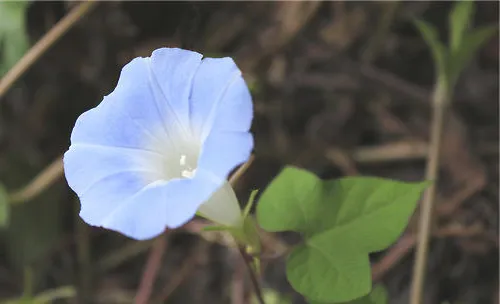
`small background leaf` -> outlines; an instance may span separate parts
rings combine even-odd
[[[421,34],[431,50],[434,61],[436,65],[436,74],[439,82],[445,85],[449,81],[447,80],[448,72],[448,54],[447,49],[444,44],[440,41],[438,33],[434,26],[424,21],[420,20],[416,20],[415,23]]]
[[[0,183],[0,228],[4,228],[4,227],[8,226],[10,217],[10,205],[7,191],[4,186]]]
[[[450,62],[450,73],[451,85],[455,84],[461,72],[466,66],[470,61],[478,49],[489,39],[497,32],[497,27],[493,26],[489,26],[487,27],[478,28],[464,34],[464,36],[462,39],[462,45],[457,49],[450,54],[451,57]]]
[[[55,289],[47,290],[39,294],[34,297],[22,297],[15,299],[7,300],[0,303],[3,304],[42,304],[53,303],[57,300],[73,298],[76,296],[76,289],[72,286],[63,286]]]
[[[29,5],[30,1],[0,1],[0,76],[4,75],[24,54],[29,49],[29,41],[26,30],[26,10]]]
[[[457,1],[454,7],[449,16],[449,27],[450,39],[449,43],[450,49],[452,53],[456,51],[462,47],[462,39],[470,24],[473,16],[475,12],[473,1],[469,0],[460,0],[462,1]]]
[[[4,231],[0,230],[2,236],[1,240],[6,243],[0,245],[5,246],[4,256],[16,268],[21,269],[43,256],[61,236],[61,228],[64,220],[62,207],[65,185],[63,181],[59,181],[53,185],[47,190],[28,202],[20,203],[11,206],[10,219],[9,225]],[[0,177],[5,184],[10,189],[19,189],[34,177],[44,166],[34,166],[23,161],[14,153],[7,156],[8,161],[0,167]],[[50,267],[50,265],[41,263],[39,267]],[[36,274],[40,269],[36,269]]]
[[[349,301],[360,297],[369,293],[371,286],[370,267],[368,254],[385,248],[395,241],[403,231],[421,193],[429,183],[407,183],[370,177],[350,177],[337,180],[322,181],[311,173],[297,168],[287,167],[275,178],[264,192],[257,207],[257,218],[260,225],[268,231],[296,231],[302,233],[305,239],[304,244],[297,246],[290,255],[287,262],[287,277],[294,288],[310,300],[328,303]]]

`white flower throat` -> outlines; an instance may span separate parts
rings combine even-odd
[[[153,182],[159,180],[168,181],[174,179],[194,178],[198,165],[198,161],[201,150],[200,146],[197,142],[184,140],[176,138],[176,145],[172,144],[174,141],[168,138],[163,139],[161,135],[157,135],[161,140],[157,142],[153,142],[149,144],[148,149],[154,151],[161,151],[156,155],[160,157],[152,157],[145,163],[146,169],[149,173],[145,175],[147,182]]]

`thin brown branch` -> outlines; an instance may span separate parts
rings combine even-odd
[[[189,276],[197,266],[196,255],[193,255],[186,260],[182,265],[180,269],[176,271],[175,275],[162,290],[160,295],[157,300],[151,302],[156,303],[164,303],[173,293]]]
[[[361,147],[353,151],[352,157],[356,162],[363,163],[373,163],[389,161],[407,160],[416,159],[421,159],[426,157],[428,153],[428,144],[420,141],[400,141],[371,147]]]
[[[231,297],[231,304],[245,304],[245,282],[244,278],[245,270],[245,266],[243,261],[241,261],[241,257],[237,253],[233,252],[232,257],[234,260],[234,268],[232,280]],[[238,259],[234,259],[235,257]]]
[[[412,234],[407,234],[398,240],[398,241],[383,257],[383,258],[372,266],[372,280],[375,282],[381,279],[383,275],[389,271],[395,264],[405,257],[408,252],[413,248],[416,242],[416,236]]]
[[[152,247],[146,264],[144,270],[140,283],[138,291],[135,298],[135,304],[148,304],[152,291],[154,283],[156,279],[163,255],[165,251],[167,242],[167,235],[168,231],[166,231],[155,240]]]
[[[229,182],[233,187],[241,176],[244,174],[251,165],[253,163],[255,156],[252,154],[248,160],[248,161],[238,168],[236,172],[230,177]]]
[[[122,247],[98,260],[95,267],[97,273],[104,273],[120,265],[131,258],[136,256],[146,251],[151,247],[155,240],[148,240],[139,242],[135,241],[131,241]]]
[[[32,199],[52,184],[63,175],[63,160],[61,156],[55,160],[47,167],[41,172],[30,182],[22,188],[10,194],[10,201],[13,203],[21,203]]]
[[[367,164],[385,162],[392,162],[418,160],[424,159],[428,156],[429,150],[429,144],[421,141],[412,141],[403,141],[391,142],[373,146],[365,146],[358,147],[349,153],[353,161],[360,164]],[[478,145],[477,153],[482,156],[496,156],[499,152],[498,145],[495,143],[486,143]],[[325,150],[325,157],[335,163],[337,162],[336,154],[338,150],[335,148]]]
[[[255,294],[259,303],[260,304],[265,304],[265,302],[262,293],[261,287],[259,281],[259,280],[255,271],[252,267],[250,260],[252,259],[245,251],[244,249],[240,247],[239,250],[247,268],[251,281],[255,291]]]
[[[372,281],[378,281],[413,249],[417,242],[417,235],[411,232],[408,232],[402,236],[394,246],[390,248],[382,258],[372,266]],[[448,238],[452,237],[461,238],[467,238],[479,236],[483,236],[490,242],[495,243],[494,239],[490,237],[488,233],[480,223],[476,223],[465,227],[458,224],[452,224],[439,228],[432,232],[432,236],[439,238]]]
[[[155,299],[149,302],[155,304],[159,304],[167,302],[176,289],[187,279],[189,278],[200,264],[204,257],[206,253],[206,246],[210,246],[205,242],[198,242],[194,249],[189,253],[188,257],[184,259],[181,266],[175,270],[175,275],[172,275],[158,295]]]
[[[0,99],[6,93],[15,82],[62,36],[94,7],[98,3],[93,0],[89,0],[80,4],[72,10],[47,33],[17,62],[15,66],[10,69],[3,78],[0,79]]]

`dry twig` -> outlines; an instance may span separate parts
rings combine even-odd
[[[63,164],[63,159],[64,158],[60,157],[55,160],[47,167],[35,177],[32,181],[22,188],[10,194],[10,201],[13,203],[22,203],[28,201],[32,199],[43,191],[61,177],[62,177],[64,171]]]
[[[157,298],[150,302],[159,304],[161,303],[165,303],[168,299],[173,293],[189,276],[199,265],[203,255],[206,254],[206,251],[200,243],[205,245],[208,243],[198,242],[197,246],[181,265],[180,269],[175,271],[175,276],[173,276],[171,280],[169,280],[162,290]]]
[[[372,281],[378,281],[413,249],[417,242],[417,233],[408,232],[403,236],[402,236],[394,246],[376,263],[372,267]],[[480,223],[476,223],[469,226],[464,226],[457,224],[452,224],[439,228],[432,232],[432,236],[439,238],[448,238],[452,237],[463,238],[469,238],[479,236],[484,236],[487,242],[492,241],[491,237],[484,229]]]

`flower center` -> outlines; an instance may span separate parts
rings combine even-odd
[[[163,146],[155,146],[152,144],[148,149],[155,151],[162,151],[157,153],[159,157],[155,157],[146,163],[146,171],[149,172],[145,177],[149,183],[150,182],[160,180],[169,181],[167,180],[177,179],[192,178],[195,176],[198,163],[198,159],[201,152],[201,144],[192,139],[175,138],[171,139],[167,138],[165,140],[159,141]],[[175,141],[175,145],[171,144]],[[157,136],[162,139],[160,135]],[[159,144],[155,142],[154,144]]]
[[[187,156],[184,154],[183,153],[180,157],[180,162],[179,162],[181,169],[181,176],[185,178],[191,178],[195,175],[196,171],[196,167],[194,170],[187,162]]]

